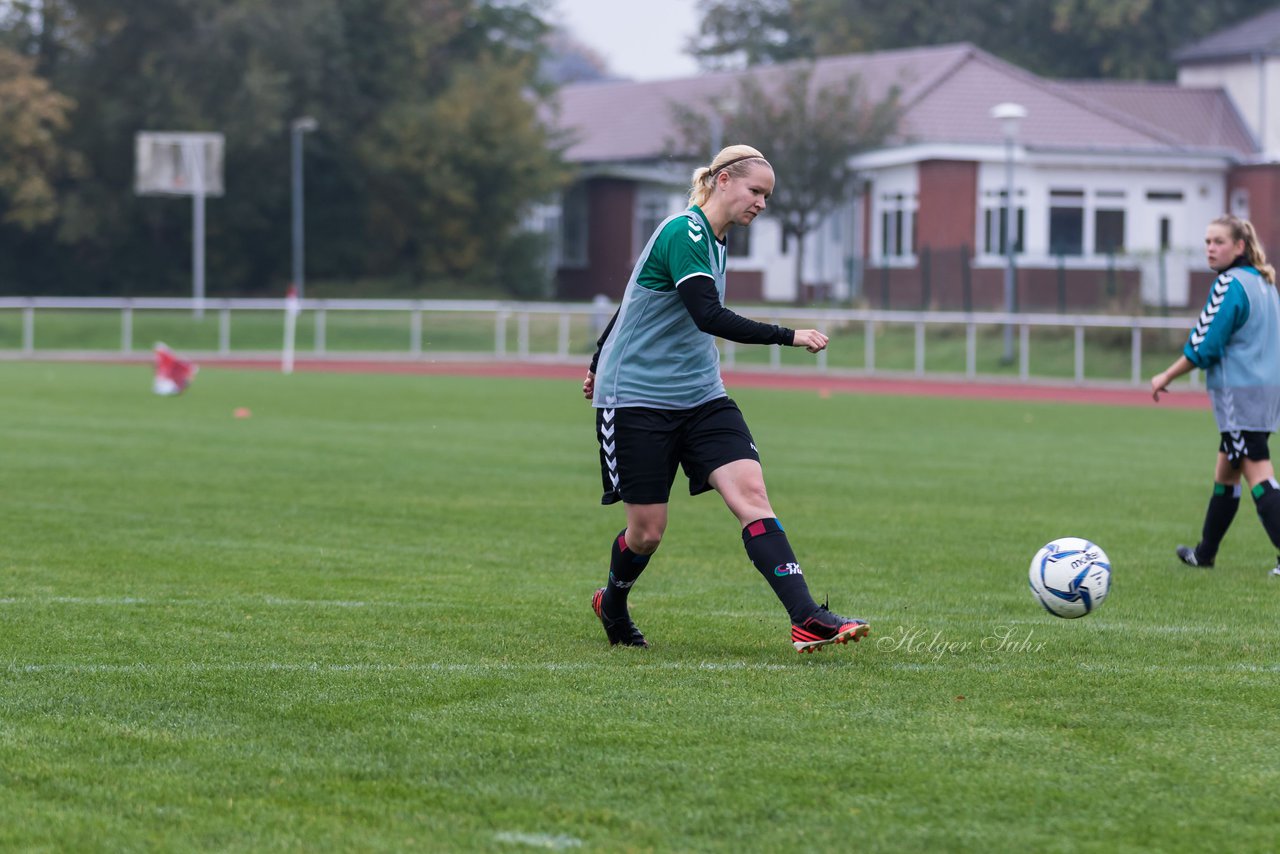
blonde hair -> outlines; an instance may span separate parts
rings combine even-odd
[[[1276,281],[1275,270],[1273,266],[1267,263],[1266,255],[1253,225],[1249,220],[1227,214],[1214,219],[1211,224],[1222,225],[1228,229],[1233,241],[1239,240],[1244,243],[1243,257],[1247,263],[1257,269],[1268,282],[1274,285]]]
[[[710,197],[715,185],[716,176],[723,171],[735,177],[743,177],[749,168],[760,163],[771,167],[767,160],[761,152],[751,146],[739,144],[725,147],[714,157],[710,165],[700,167],[693,172],[689,197],[690,204],[704,206]]]

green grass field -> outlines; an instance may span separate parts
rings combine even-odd
[[[799,657],[789,646],[785,615],[746,558],[732,518],[715,497],[675,493],[667,538],[631,599],[652,650],[609,649],[588,605],[623,513],[600,505],[592,418],[575,382],[204,370],[182,398],[153,397],[149,367],[0,362],[0,520],[0,849],[47,851],[1151,851],[1189,850],[1272,851],[1280,831],[1280,668],[1275,645],[1280,583],[1266,577],[1275,557],[1247,498],[1213,572],[1178,568],[1172,546],[1196,539],[1209,489],[1215,430],[1207,411],[735,390],[764,456],[770,492],[815,592],[838,611],[871,619],[874,634],[861,644]],[[1096,614],[1071,622],[1047,616],[1027,593],[1026,566],[1039,545],[1063,534],[1093,538],[1115,562],[1112,595]]]

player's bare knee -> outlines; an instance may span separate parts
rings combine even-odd
[[[660,545],[664,532],[664,526],[639,526],[627,529],[627,544],[629,549],[637,554],[646,555],[654,553]]]

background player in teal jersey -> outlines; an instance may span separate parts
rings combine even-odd
[[[1151,380],[1152,395],[1156,401],[1172,380],[1197,368],[1203,369],[1220,436],[1213,488],[1203,526],[1201,539],[1195,547],[1177,546],[1176,555],[1188,566],[1212,567],[1220,544],[1239,507],[1241,475],[1249,484],[1259,518],[1278,552],[1277,565],[1271,574],[1280,576],[1280,490],[1269,454],[1268,437],[1280,424],[1280,300],[1275,287],[1275,271],[1268,263],[1251,222],[1232,216],[1214,219],[1206,230],[1206,255],[1209,266],[1218,273],[1205,306],[1178,359]]]
[[[794,330],[741,317],[724,306],[727,239],[732,226],[748,227],[765,208],[776,181],[772,168],[759,150],[741,144],[724,148],[709,165],[693,172],[689,208],[661,222],[639,256],[618,309],[602,335],[582,389],[596,410],[604,504],[624,502],[627,527],[614,538],[607,584],[594,593],[592,604],[611,644],[649,645],[631,619],[627,602],[629,591],[659,546],[667,524],[669,495],[679,466],[684,469],[692,495],[716,489],[739,523],[746,552],[788,611],[794,648],[807,652],[828,644],[859,640],[869,630],[865,621],[842,617],[812,599],[799,564],[767,497],[759,454],[739,408],[726,394],[720,373],[716,337],[741,343],[804,347],[813,354],[827,347],[827,336],[814,329]]]

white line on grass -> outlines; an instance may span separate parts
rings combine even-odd
[[[464,663],[432,662],[389,664],[361,662],[353,663],[287,662],[252,662],[152,664],[143,662],[113,664],[105,663],[21,663],[11,662],[0,669],[12,673],[56,673],[79,674],[110,673],[271,673],[275,672],[380,673],[442,673],[482,674],[498,672],[594,672],[600,669],[598,663],[532,662]],[[790,671],[792,666],[770,663],[728,662],[660,662],[631,666],[627,669],[667,671]]]
[[[100,663],[10,663],[0,666],[0,672],[11,674],[63,673],[67,674],[134,673],[427,673],[488,674],[506,672],[601,672],[599,662],[458,663],[436,662],[386,664],[381,663],[253,662],[152,664],[141,662],[116,664]],[[1132,666],[1110,662],[1080,662],[1075,667],[1086,671],[1116,673],[1280,673],[1280,664],[1263,665],[1240,663],[1223,666],[1204,664],[1173,666],[1154,665]],[[671,661],[667,662],[629,664],[626,671],[711,671],[789,672],[808,663],[801,660],[790,664],[759,662],[698,662]],[[941,671],[952,669],[940,662],[930,663],[894,663],[888,669],[899,671]],[[1000,670],[998,666],[966,662],[959,669]]]
[[[494,836],[496,841],[503,843],[511,843],[552,850],[563,850],[569,848],[581,847],[583,843],[580,839],[565,835],[552,835],[540,833],[500,832]]]
[[[258,606],[310,608],[431,608],[442,607],[439,602],[382,600],[376,601],[348,600],[315,600],[283,598],[268,596],[231,597],[215,599],[149,598],[127,596],[121,597],[86,597],[64,596],[34,597],[0,597],[0,605],[47,605],[51,604],[105,607],[147,606],[158,607],[187,607],[206,608],[222,606],[248,607]]]

